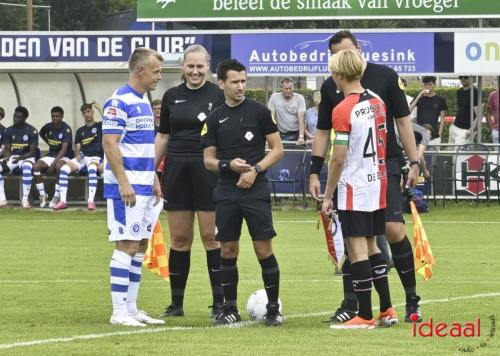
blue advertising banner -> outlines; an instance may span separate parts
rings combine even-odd
[[[328,61],[330,54],[328,47],[328,42],[332,35],[331,33],[270,33],[266,34],[236,34],[231,36],[231,56],[241,61],[247,67],[248,75],[328,75]],[[390,66],[400,74],[418,74],[434,72],[434,33],[412,33],[383,32],[379,33],[355,33],[363,55],[367,61]]]
[[[183,35],[137,34],[115,35],[100,34],[96,35],[82,34],[50,34],[39,35],[31,33],[27,34],[0,34],[0,62],[14,62],[18,63],[27,62],[126,62],[133,50],[137,47],[149,47],[162,53],[177,54],[183,53],[185,48],[193,44],[201,44],[210,50],[212,35],[207,34]]]

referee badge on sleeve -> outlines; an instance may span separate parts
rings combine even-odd
[[[206,122],[203,126],[202,131],[201,129],[201,134],[202,136],[207,135],[205,134],[209,131],[208,130]]]

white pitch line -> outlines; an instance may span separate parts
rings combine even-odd
[[[241,328],[253,325],[257,323],[256,321],[245,321],[235,325],[229,326],[217,326],[195,327],[165,327],[114,332],[98,334],[91,334],[75,336],[56,338],[36,340],[6,344],[0,344],[0,350],[12,349],[15,348],[35,346],[47,344],[68,343],[73,341],[99,339],[109,337],[129,335],[148,334],[164,332],[202,330],[220,328]],[[456,301],[483,298],[499,297],[500,293],[483,293],[471,295],[421,301],[420,304],[444,303]],[[286,319],[304,318],[328,315],[333,313],[333,311],[326,311],[322,312],[318,312],[301,314],[295,314],[286,316]],[[394,306],[404,306],[404,304],[398,304]]]
[[[27,219],[0,219],[1,222],[57,222],[55,223],[62,222],[68,223],[77,222],[87,222],[94,223],[99,222],[103,223],[107,220],[81,219],[35,219],[31,220]],[[423,220],[423,225],[430,224],[473,224],[471,225],[480,224],[494,224],[492,225],[500,224],[500,221],[429,221]],[[309,224],[312,223],[317,224],[319,220],[275,220],[274,223],[305,223]],[[413,223],[410,221],[406,221],[406,223],[411,225]]]

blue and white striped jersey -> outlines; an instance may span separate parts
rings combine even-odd
[[[152,196],[155,171],[154,166],[154,157],[155,153],[154,146],[155,134],[154,117],[150,103],[146,95],[142,95],[127,84],[117,90],[107,101],[104,106],[104,117],[102,127],[102,134],[117,134],[121,135],[119,146],[125,171],[129,181],[137,195],[146,196]],[[105,157],[104,184],[104,197],[112,199],[120,198],[118,181],[112,172],[110,166]]]

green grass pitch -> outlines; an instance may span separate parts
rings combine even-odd
[[[192,255],[191,269],[185,297],[185,318],[168,319],[164,327],[150,327],[141,330],[108,325],[111,310],[108,267],[113,245],[108,243],[104,211],[23,211],[16,209],[0,211],[0,239],[3,248],[0,269],[0,354],[13,355],[155,355],[328,355],[461,355],[460,347],[467,348],[481,355],[500,355],[500,334],[487,338],[491,328],[490,315],[500,320],[500,206],[495,203],[488,207],[462,203],[444,208],[436,207],[422,217],[436,260],[433,278],[426,283],[417,275],[418,292],[421,296],[425,322],[432,317],[435,322],[471,322],[481,317],[481,336],[472,338],[434,337],[412,337],[412,325],[401,323],[391,328],[359,331],[331,330],[323,321],[337,308],[342,296],[342,284],[327,257],[323,233],[316,229],[317,216],[313,211],[280,207],[273,212],[278,237],[274,241],[274,249],[281,268],[281,295],[285,325],[280,328],[267,328],[259,324],[247,322],[236,328],[214,327],[208,316],[211,299],[205,255],[199,237],[195,238]],[[253,291],[263,288],[259,266],[252,249],[248,233],[244,227],[241,241],[239,297],[239,306],[244,320],[248,320],[245,308],[247,298]],[[168,284],[144,269],[138,306],[156,317],[170,301]],[[390,271],[391,296],[400,317],[404,318],[404,293],[395,270]],[[378,297],[373,293],[374,307],[378,306]],[[163,214],[163,230],[168,231]],[[413,225],[407,224],[409,236]]]

